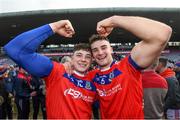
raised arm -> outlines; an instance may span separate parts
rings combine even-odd
[[[74,35],[74,30],[71,24],[68,20],[60,20],[60,21],[48,24],[40,27],[23,33],[19,35],[12,40],[7,44],[4,47],[4,49],[8,56],[12,59],[19,65],[22,67],[31,74],[40,77],[44,77],[50,74],[51,71],[53,67],[52,61],[47,57],[42,55],[35,52],[41,43],[45,41],[47,38],[55,33],[57,33],[60,35],[67,37],[72,37],[73,33]]]
[[[141,17],[129,16],[113,16],[99,22],[97,25],[97,32],[102,35],[106,36],[110,34],[113,29],[113,28],[118,27],[125,29],[133,34],[142,40],[132,49],[131,54],[132,59],[136,62],[139,66],[144,68],[150,65],[156,57],[160,55],[162,50],[164,49],[166,45],[170,38],[172,31],[171,27],[163,23],[149,19]]]

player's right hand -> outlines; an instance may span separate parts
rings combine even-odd
[[[53,31],[53,32],[65,37],[72,37],[75,33],[74,29],[70,21],[68,20],[62,20],[49,24],[51,27]]]

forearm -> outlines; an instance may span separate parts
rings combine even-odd
[[[42,26],[38,28],[25,32],[19,35],[12,40],[7,44],[4,46],[4,50],[5,50],[7,54],[15,60],[18,60],[19,58],[19,53],[21,53],[21,51],[28,52],[32,53],[36,51],[40,44],[44,41],[51,35],[53,34],[53,33],[50,27],[48,26],[50,25],[46,25]]]
[[[39,54],[35,52],[38,48],[40,44],[53,34],[53,32],[50,26],[48,25],[44,25],[44,26],[37,28],[21,34],[11,41],[6,45],[5,45],[4,49],[9,57],[13,59],[17,64],[24,68],[30,73],[34,75],[42,77],[43,76],[45,76],[49,74],[51,69],[52,69],[52,64],[50,60],[46,57]]]
[[[113,16],[112,19],[112,23],[114,26],[115,27],[119,27],[125,29],[133,34],[142,40],[146,42],[161,42],[165,43],[169,40],[171,33],[172,30],[171,29],[169,26],[163,23],[149,19],[141,17],[131,16]],[[160,41],[157,41],[158,40]]]

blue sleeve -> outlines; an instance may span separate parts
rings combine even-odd
[[[45,41],[49,36],[53,35],[53,32],[50,26],[49,25],[45,25],[40,27],[23,33],[19,35],[4,46],[4,49],[7,55],[13,60],[20,66],[22,67],[28,72],[33,75],[40,77],[44,77],[49,75],[53,67],[52,61],[47,57],[40,54],[36,53],[36,51],[41,43]]]
[[[128,56],[128,60],[129,62],[134,68],[138,70],[141,70],[146,69],[141,67],[130,57],[132,56]]]

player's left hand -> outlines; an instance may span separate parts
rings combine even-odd
[[[74,70],[71,62],[66,62],[63,64],[66,72],[71,75],[72,74]]]
[[[99,35],[107,37],[112,31],[114,27],[113,23],[112,22],[112,17],[110,17],[108,18],[103,20],[97,23],[97,29],[96,27],[97,32]]]

